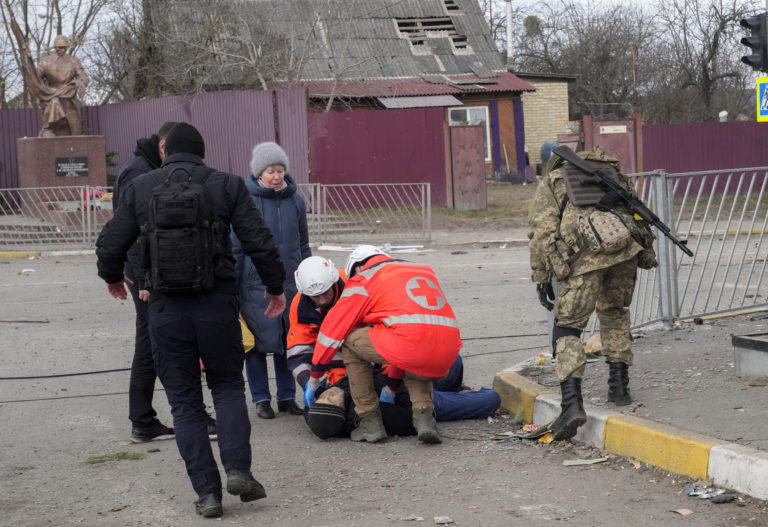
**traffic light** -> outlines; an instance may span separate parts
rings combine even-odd
[[[764,72],[768,72],[768,22],[766,13],[762,13],[752,17],[741,19],[740,26],[750,29],[751,35],[741,39],[741,44],[751,47],[752,53],[741,57],[741,61],[755,69]]]

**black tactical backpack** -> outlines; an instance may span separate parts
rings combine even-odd
[[[149,270],[147,280],[151,290],[167,293],[188,293],[208,290],[214,286],[214,259],[217,253],[218,237],[217,227],[209,198],[203,186],[214,169],[202,167],[192,173],[178,166],[171,173],[161,168],[150,173],[155,185],[149,204],[148,221],[142,228],[143,259]],[[172,176],[179,171],[186,172],[188,178],[178,181],[171,181]]]

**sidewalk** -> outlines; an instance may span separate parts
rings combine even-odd
[[[731,316],[706,318],[700,325],[688,320],[672,331],[656,328],[634,332],[634,365],[630,369],[630,385],[633,401],[630,406],[618,407],[607,401],[607,366],[602,359],[588,363],[583,382],[584,401],[588,419],[574,440],[693,478],[711,478],[714,484],[762,499],[768,498],[768,378],[737,378],[731,336],[768,332],[768,312],[757,311]],[[520,417],[527,423],[546,424],[559,414],[560,391],[551,361],[538,367],[532,359],[496,374],[493,387],[502,394],[502,405],[513,415]]]

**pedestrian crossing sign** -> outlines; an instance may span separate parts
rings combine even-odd
[[[768,122],[768,77],[761,77],[757,79],[757,122]]]

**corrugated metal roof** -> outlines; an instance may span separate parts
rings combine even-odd
[[[452,95],[440,95],[438,96],[426,96],[404,97],[381,97],[377,99],[388,109],[417,108],[456,106],[460,106],[464,104]]]
[[[351,98],[410,96],[417,96],[472,93],[500,93],[531,92],[535,91],[534,87],[513,74],[506,72],[500,72],[494,79],[494,84],[468,85],[460,87],[452,83],[431,83],[421,77],[395,78],[354,79],[342,80],[337,83],[330,80],[307,82],[308,94],[310,98],[327,98],[333,92],[337,97]],[[463,81],[480,80],[474,75],[451,75],[447,76],[448,82],[458,80]]]
[[[321,2],[309,0],[250,0],[247,6],[234,0],[221,0],[217,16],[201,10],[195,1],[169,0],[160,6],[161,14],[173,13],[169,39],[210,42],[212,31],[217,46],[235,56],[242,45],[241,37],[258,43],[258,38],[242,34],[242,25],[249,16],[256,16],[275,36],[291,42],[282,49],[303,53],[308,50],[308,55],[292,61],[305,60],[301,79],[360,78],[416,76],[427,73],[443,73],[457,74],[477,71],[475,64],[480,63],[490,71],[504,70],[504,64],[490,37],[484,14],[475,0],[455,0],[458,10],[447,10],[444,0],[358,0],[352,3],[347,0],[328,0]],[[220,64],[207,58],[198,64],[199,76],[215,71],[221,85],[247,86],[247,75],[230,69],[222,74]],[[399,31],[397,19],[416,20],[417,34]],[[430,30],[435,22],[446,31]],[[466,47],[461,46],[466,38]]]

